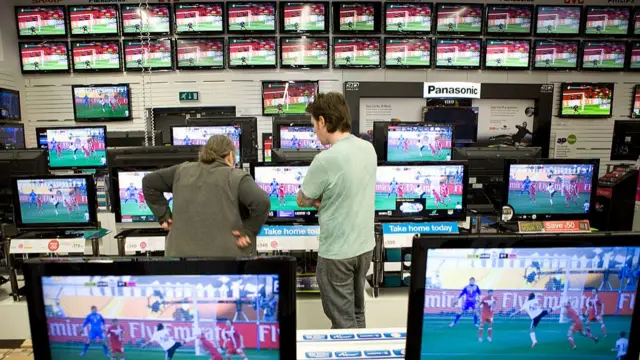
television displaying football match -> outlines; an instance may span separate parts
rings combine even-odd
[[[143,177],[152,171],[117,171],[119,207],[120,213],[120,222],[125,223],[156,222],[157,220],[145,200],[142,187],[142,181]],[[170,209],[173,210],[173,193],[163,193],[168,202]]]
[[[636,10],[634,15],[633,18],[633,35],[638,36],[636,35],[640,35],[640,11],[638,11]]]
[[[19,199],[19,209],[21,221],[23,225],[44,224],[74,224],[79,225],[92,223],[89,206],[92,201],[88,198],[87,185],[87,177],[66,177],[57,179],[50,177],[41,179],[16,179]]]
[[[191,33],[218,33],[224,31],[223,15],[224,7],[224,3],[176,3],[175,8],[176,34],[185,35]]]
[[[125,70],[131,70],[153,69],[164,70],[169,70],[173,68],[172,43],[170,39],[157,39],[150,40],[148,45],[146,41],[134,40],[124,40],[125,64]]]
[[[301,187],[308,170],[308,166],[256,166],[254,169],[254,175],[255,181],[259,187],[263,189],[269,196],[271,203],[269,217],[283,219],[301,217],[309,217],[314,216],[318,212],[313,208],[302,208],[297,205],[296,196]]]
[[[15,6],[16,23],[18,30],[18,36],[22,38],[37,37],[50,37],[52,36],[63,37],[67,35],[65,6]]]
[[[275,38],[255,38],[251,39],[229,38],[229,68],[256,67],[265,67],[274,68],[277,66],[276,51],[276,42]]]
[[[318,81],[262,81],[262,87],[263,109],[263,115],[290,114],[305,114],[307,105],[314,99],[318,90]]]
[[[532,29],[533,8],[528,6],[508,5],[487,5],[487,22],[486,26],[488,34],[530,34]]]
[[[67,42],[51,42],[47,41],[42,43],[20,43],[20,56],[22,73],[64,72],[66,72],[70,70]]]
[[[640,42],[630,42],[629,50],[630,52],[630,57],[628,67],[628,69],[632,71],[636,71],[640,69]]]
[[[202,39],[176,39],[177,51],[177,68],[181,70],[196,69],[220,69],[224,68],[225,62],[224,43],[224,39],[220,38],[216,39],[212,38]]]
[[[440,161],[451,161],[453,137],[453,126],[419,125],[388,125],[387,155],[387,161],[392,162]]]
[[[276,32],[276,27],[275,19],[276,15],[276,2],[231,2],[227,4],[227,30],[231,32]]]
[[[249,266],[248,274],[198,275],[118,275],[64,276],[43,276],[41,282],[46,320],[51,331],[48,331],[49,350],[52,359],[71,359],[76,358],[95,359],[109,357],[133,359],[219,359],[223,355],[238,354],[234,358],[274,360],[280,359],[279,276],[275,274],[252,274]],[[86,342],[88,338],[101,340]],[[64,329],[77,329],[68,332]]]
[[[51,128],[47,129],[47,142],[49,157],[49,166],[51,169],[74,168],[106,168],[106,161],[105,127],[74,127],[72,128]]]
[[[504,68],[523,69],[529,69],[530,57],[530,40],[513,40],[491,39],[487,39],[486,42],[484,67],[498,69]]]
[[[236,164],[240,164],[241,158],[241,147],[240,145],[241,129],[240,125],[220,125],[216,126],[213,125],[209,126],[172,126],[171,131],[172,136],[171,143],[172,146],[201,146],[205,145],[211,136],[218,135],[225,135],[234,142],[235,150]]]
[[[303,68],[308,67],[325,68],[329,66],[329,38],[311,38],[307,37],[293,38],[280,37],[281,67]]]
[[[564,40],[560,41],[544,40],[534,40],[534,69],[568,69],[566,70],[577,69],[578,65],[578,54],[580,41],[574,40]]]
[[[83,5],[79,6],[68,6],[71,32],[71,35],[87,36],[94,35],[119,35],[118,20],[118,9],[117,5],[92,6],[90,5]]]
[[[73,87],[74,105],[75,121],[108,121],[131,120],[129,85],[111,85],[89,86],[77,85]]]
[[[72,51],[73,67],[74,71],[118,71],[122,69],[121,60],[120,42],[116,40],[105,40],[103,41],[79,41],[71,43]]]
[[[19,91],[12,90],[8,89],[0,88],[0,113],[2,119],[13,120],[21,120],[20,96]]]
[[[420,350],[420,359],[467,357],[482,360],[493,360],[497,358],[526,359],[559,359],[570,358],[599,360],[624,359],[628,348],[636,293],[638,286],[637,277],[640,247],[597,247],[510,248],[474,248],[460,249],[450,248],[428,249],[425,279],[423,319]]]
[[[415,32],[418,33],[430,33],[432,26],[432,4],[428,3],[397,3],[387,2],[385,5],[385,31],[391,33]]]
[[[330,145],[323,146],[315,134],[313,126],[292,125],[290,126],[282,126],[279,128],[280,142],[280,149],[326,149],[330,147]]]
[[[333,58],[333,68],[365,67],[374,68],[380,67],[380,38],[338,38],[334,37]]]
[[[478,39],[442,39],[440,38],[435,40],[436,42],[436,68],[480,68],[481,58],[482,41]]]
[[[25,145],[24,124],[20,123],[4,123],[0,122],[0,150],[10,150],[25,149]]]
[[[583,52],[582,69],[618,70],[622,71],[625,67],[626,55],[626,42],[602,41],[587,41],[583,41]]]
[[[632,115],[630,115],[634,118],[636,118],[640,117],[640,85],[635,85],[633,94]]]
[[[281,2],[280,4],[282,11],[283,32],[328,32],[329,24],[328,4],[319,2]]]
[[[334,29],[338,32],[374,32],[379,29],[377,21],[379,21],[377,12],[379,11],[379,4],[364,2],[354,2],[352,3],[347,2],[343,3],[334,3]]]
[[[389,68],[396,67],[423,67],[428,68],[431,64],[431,38],[385,38],[385,67]]]
[[[162,34],[169,34],[171,30],[170,10],[169,5],[159,4],[127,5],[121,5],[123,30],[123,35],[137,35],[141,33]]]
[[[612,113],[613,95],[614,85],[611,83],[563,83],[561,91],[562,106],[559,117],[587,117],[604,118],[611,117]]]
[[[631,8],[627,7],[614,7],[586,6],[586,20],[584,33],[588,36],[592,35],[596,36],[605,35],[610,35],[627,36],[629,29],[629,22],[631,15]]]
[[[582,7],[578,6],[537,6],[536,23],[536,35],[544,35],[548,36],[559,35],[577,35],[580,33],[581,15]]]
[[[436,4],[436,31],[439,33],[481,33],[483,25],[483,5],[479,4],[466,4],[462,5],[454,4]]]

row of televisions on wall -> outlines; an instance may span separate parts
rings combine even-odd
[[[152,69],[157,70],[190,70],[252,68],[292,68],[300,69],[329,68],[331,63],[334,68],[425,68],[450,69],[561,70],[638,71],[640,67],[640,42],[631,42],[608,40],[568,40],[492,39],[452,38],[386,37],[382,39],[378,37],[334,37],[331,45],[329,37],[280,37],[278,46],[276,37],[251,38],[207,38],[135,40],[100,40],[72,41],[70,50],[67,41],[24,42],[19,44],[22,73],[35,73],[80,72],[116,72]]]
[[[212,2],[174,4],[173,13],[169,4],[148,4],[44,6],[15,7],[18,34],[22,38],[67,36],[68,31],[72,37],[132,35],[143,33],[154,35],[224,33],[276,33],[278,22],[281,33],[326,33],[330,31],[330,12],[333,11],[333,33],[381,33],[381,26],[388,33],[482,34],[532,34],[545,36],[640,36],[640,11],[636,8],[617,6],[564,6],[540,5],[536,7],[524,5],[442,4],[402,2],[333,2],[331,10],[328,2],[261,2]]]

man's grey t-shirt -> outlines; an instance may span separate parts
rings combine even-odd
[[[322,198],[319,210],[320,238],[319,256],[330,259],[345,259],[357,256],[373,249],[375,245],[374,230],[375,185],[376,179],[377,159],[375,151],[371,143],[360,139],[353,135],[349,135],[340,140],[329,149],[317,155],[310,166],[302,185],[302,192],[308,197],[314,199]]]

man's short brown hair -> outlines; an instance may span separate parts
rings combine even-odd
[[[329,133],[333,133],[337,131],[344,132],[350,132],[352,128],[350,113],[348,106],[344,97],[341,93],[335,92],[330,92],[328,93],[317,94],[313,102],[307,105],[306,112],[311,114],[317,120],[321,115],[326,123],[327,130]]]

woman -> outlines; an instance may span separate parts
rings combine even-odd
[[[215,135],[210,138],[201,150],[197,162],[186,163],[148,173],[143,179],[142,184],[145,198],[150,208],[164,229],[168,231],[165,254],[172,257],[213,256],[233,257],[255,255],[255,237],[266,220],[270,207],[270,200],[265,192],[257,186],[253,179],[247,172],[233,167],[235,160],[235,148],[233,142],[225,136]],[[163,193],[173,193],[173,212]]]

